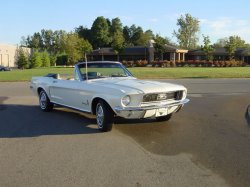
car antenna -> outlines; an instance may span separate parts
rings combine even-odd
[[[87,57],[85,52],[85,68],[86,80],[88,80],[88,75],[87,62]]]

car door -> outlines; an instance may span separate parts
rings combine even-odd
[[[89,112],[90,109],[89,104],[90,106],[89,99],[89,93],[87,90],[88,85],[87,85],[85,81],[69,80],[54,80],[51,87],[50,88],[50,92],[52,100],[52,102],[69,107],[80,110]]]

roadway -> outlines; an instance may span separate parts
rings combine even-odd
[[[180,80],[161,80],[185,85],[189,92],[188,97],[192,100],[168,122],[156,122],[152,119],[142,120],[133,120],[115,119],[116,124],[111,132],[101,133],[97,130],[94,117],[89,115],[58,107],[53,112],[47,113],[41,112],[38,106],[38,100],[29,89],[29,84],[25,82],[21,83],[0,83],[0,186],[136,186],[248,186],[250,182],[250,128],[247,118],[247,108],[250,103],[250,79],[184,79]]]

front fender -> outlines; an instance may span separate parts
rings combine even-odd
[[[99,101],[100,99],[105,101],[110,107],[113,111],[115,113],[116,113],[115,108],[121,106],[121,96],[109,95],[101,94],[97,94],[92,98],[91,103],[91,111],[94,115],[95,113],[95,107],[97,103],[98,99]]]

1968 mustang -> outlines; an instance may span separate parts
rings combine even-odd
[[[82,62],[75,65],[74,73],[74,77],[65,79],[60,78],[60,75],[56,74],[49,74],[44,77],[32,77],[30,88],[38,95],[40,107],[43,111],[52,111],[54,104],[60,105],[96,115],[96,119],[98,127],[101,131],[111,131],[113,124],[113,118],[116,116],[132,119],[147,118],[155,118],[159,121],[166,121],[170,119],[173,113],[178,111],[189,101],[186,97],[187,93],[187,89],[183,86],[174,84],[151,81],[139,80],[132,76],[132,75],[120,62],[98,61],[94,62]]]

